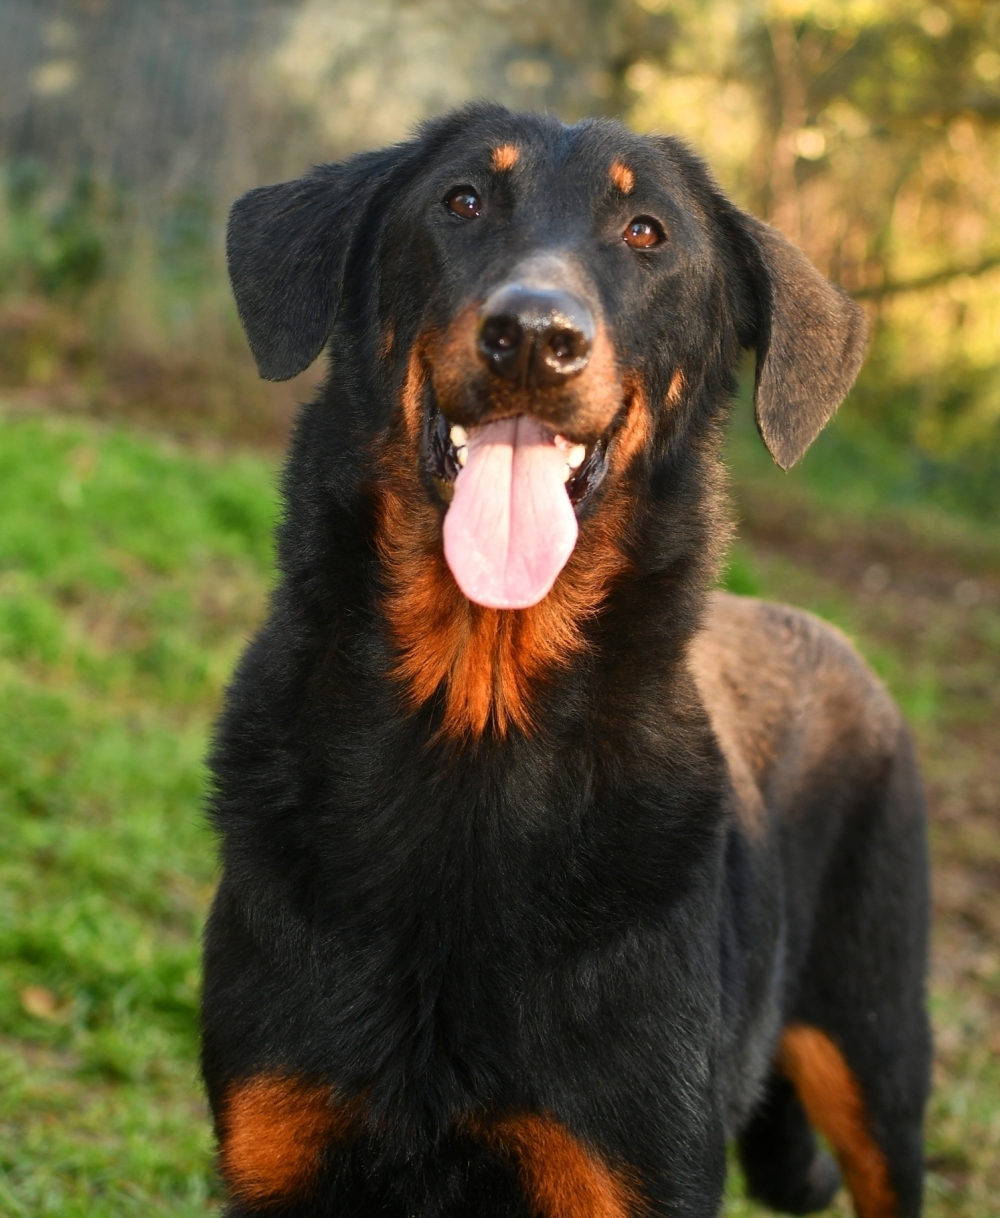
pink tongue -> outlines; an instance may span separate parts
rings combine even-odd
[[[456,581],[467,598],[486,607],[509,609],[531,607],[545,597],[571,554],[577,538],[577,520],[563,480],[567,451],[540,424],[524,416],[480,426],[469,434],[467,463],[456,478],[453,499],[444,520],[444,554]]]

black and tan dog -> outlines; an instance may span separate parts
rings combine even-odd
[[[843,638],[801,612],[709,593],[728,533],[719,474],[720,436],[742,347],[757,350],[756,412],[763,439],[782,467],[798,459],[850,387],[863,354],[862,315],[778,234],[728,203],[700,161],[673,139],[641,138],[608,121],[574,125],[479,105],[428,124],[415,140],[248,193],[232,209],[228,249],[236,301],[263,376],[289,378],[329,346],[328,381],[299,421],[285,475],[277,586],[268,620],[240,664],[217,735],[213,813],[225,866],[206,937],[203,1062],[233,1215],[399,1218],[630,1218],[718,1214],[732,1137],[753,1194],[775,1208],[801,1214],[829,1204],[840,1174],[812,1131],[829,1139],[861,1218],[914,1218],[921,1206],[921,1123],[928,1083],[929,1039],[924,1002],[927,899],[923,803],[908,736],[892,703]]]

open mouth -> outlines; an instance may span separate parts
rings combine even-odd
[[[443,502],[451,503],[458,474],[467,462],[469,432],[459,425],[449,423],[440,410],[436,410],[427,428],[426,441],[426,460],[436,491]],[[567,495],[574,508],[579,513],[602,481],[607,471],[608,438],[605,434],[591,445],[573,444],[557,436],[552,437],[566,450],[565,470],[562,475]]]
[[[578,535],[577,517],[608,471],[608,446],[606,436],[587,446],[556,434],[532,416],[522,414],[485,423],[468,430],[450,422],[436,409],[428,421],[425,443],[426,463],[439,495],[448,505],[443,527],[444,555],[459,587],[471,601],[492,608],[514,609],[531,607],[546,596],[572,552]]]

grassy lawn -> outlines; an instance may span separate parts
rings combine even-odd
[[[222,687],[242,644],[263,612],[270,572],[273,459],[245,452],[196,452],[154,437],[83,421],[10,416],[0,430],[0,944],[0,1215],[203,1215],[217,1205],[205,1108],[197,1080],[198,931],[214,884],[213,843],[201,820],[204,749]],[[745,523],[729,577],[734,588],[803,603],[846,627],[886,679],[915,723],[933,798],[937,911],[934,992],[939,1061],[929,1140],[932,1166],[928,1212],[933,1217],[986,1218],[1000,1208],[1000,899],[1000,771],[989,740],[1000,686],[1000,580],[987,534],[928,517],[915,538],[908,504],[892,526],[872,526],[868,504],[844,501],[811,475],[778,483],[750,450],[737,449]],[[741,1199],[734,1175],[729,1218],[759,1213]]]
[[[55,421],[7,420],[0,434],[0,886],[0,1213],[14,1215],[203,1214],[212,1192],[208,1133],[195,1068],[198,932],[214,882],[213,845],[201,819],[202,757],[219,694],[243,641],[262,612],[269,575],[273,463],[252,456],[199,457],[120,431]]]

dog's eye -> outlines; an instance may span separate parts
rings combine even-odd
[[[445,200],[446,205],[452,213],[462,218],[469,219],[478,217],[482,210],[482,201],[472,188],[468,186],[461,186],[452,191]]]
[[[632,248],[639,249],[648,249],[659,245],[666,239],[663,229],[656,220],[648,216],[639,216],[630,221],[623,234],[623,241]]]

